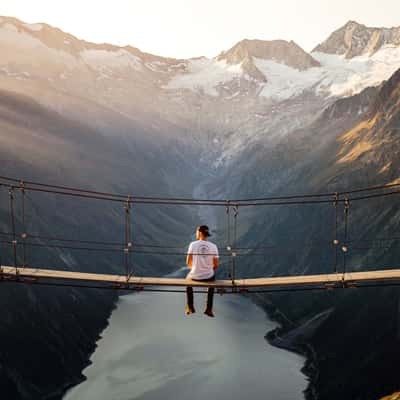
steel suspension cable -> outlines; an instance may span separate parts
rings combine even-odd
[[[32,190],[48,192],[42,188],[55,189],[58,194],[72,195],[74,194],[83,197],[97,198],[103,200],[118,201],[124,202],[128,196],[119,194],[81,189],[66,186],[56,185],[52,185],[31,181],[24,181],[26,186],[36,186],[29,189]],[[182,203],[190,205],[198,204],[205,205],[212,203],[212,205],[225,205],[226,201],[217,199],[197,199],[183,198],[161,197],[142,197],[130,196],[134,202],[138,202],[142,201],[146,203],[159,204],[180,204]],[[235,203],[245,203],[242,205],[253,205],[256,203],[268,201],[268,203],[262,203],[259,205],[267,205],[271,201],[301,199],[307,198],[328,197],[332,196],[336,193],[316,193],[314,194],[299,194],[287,196],[274,196],[259,198],[240,199],[230,200]],[[395,183],[385,185],[366,187],[365,188],[336,192],[340,195],[346,195],[370,191],[382,190],[395,187],[399,187],[400,183]],[[0,176],[1,180],[9,182],[20,183],[21,180],[4,176]],[[380,193],[372,196],[356,198],[358,200],[366,198],[379,197]],[[299,204],[310,204],[309,200],[307,203],[299,202]],[[298,202],[291,202],[288,204],[295,204]],[[393,192],[390,194],[396,194],[400,192]],[[321,201],[311,201],[314,203]],[[276,205],[274,203],[270,205]]]
[[[108,253],[120,253],[126,249],[123,245],[120,249],[116,248],[88,247],[74,246],[70,246],[54,244],[40,243],[35,243],[27,242],[24,244],[28,247],[37,247],[55,249],[75,250],[88,251],[94,251]],[[177,256],[186,256],[187,253],[170,252],[156,251],[150,251],[130,249],[131,253],[138,254],[156,255]],[[281,252],[255,253],[236,253],[236,257],[245,257],[262,256],[262,257],[274,255],[287,255],[288,251],[287,249],[285,252]],[[220,253],[220,257],[232,257],[232,252],[226,253]],[[214,255],[214,253],[205,254],[203,253],[193,253],[193,255],[197,255],[208,256]],[[0,243],[12,244],[12,241],[4,240],[0,240]],[[17,245],[21,245],[21,243],[17,243]]]
[[[116,253],[120,253],[126,249],[122,245],[121,249],[103,248],[84,247],[80,247],[60,245],[56,245],[41,243],[34,243],[26,242],[26,246],[33,247],[49,248],[66,249],[72,250],[91,251],[103,252]],[[147,251],[135,250],[131,250],[131,252],[137,254],[159,255],[182,256],[188,255],[186,253],[171,252]],[[214,255],[214,253],[205,254],[203,253],[193,253],[193,255]],[[221,256],[231,257],[231,253],[222,253]],[[0,243],[12,244],[12,241],[1,241],[0,239]],[[250,254],[242,254],[239,256],[249,256],[254,254],[252,253]],[[21,243],[17,243],[17,245],[21,245]],[[256,254],[259,255],[265,255],[263,254]]]
[[[27,232],[25,237],[34,239],[70,243],[87,244],[107,246],[111,246],[113,247],[118,246],[119,248],[125,246],[125,242],[98,241],[84,240],[65,238],[42,235],[37,235]],[[181,249],[186,248],[186,245],[166,245],[146,243],[138,243],[132,242],[132,248],[136,247],[149,248],[176,249]],[[348,243],[369,243],[391,241],[400,241],[400,236],[395,236],[391,237],[387,237],[371,239],[356,239],[348,240]],[[304,243],[298,246],[299,248],[308,247],[323,247],[332,243],[332,239],[314,239],[313,242],[308,243]],[[262,245],[253,247],[249,246],[244,247],[238,245],[237,250],[279,249],[283,246],[277,245],[260,246]],[[11,232],[0,231],[0,236],[8,236],[13,237]],[[16,232],[17,237],[22,237],[23,233]]]
[[[391,191],[393,192],[388,192],[375,194],[349,198],[349,201],[358,201],[375,198],[385,197],[389,196],[396,195],[400,194],[400,191]]]
[[[43,240],[53,242],[59,242],[83,244],[87,244],[99,246],[108,246],[121,248],[125,246],[125,242],[118,242],[96,241],[63,238],[43,235],[37,235],[26,232],[27,237],[36,240]],[[138,243],[132,242],[132,249],[136,247],[139,248],[149,248],[172,249],[183,249],[187,247],[184,245],[179,246],[154,244],[148,243]],[[318,247],[325,248],[325,246],[331,244],[332,239],[326,239],[316,240],[316,238],[313,242],[300,244],[298,246],[299,250],[305,247]],[[267,246],[244,247],[240,246],[236,247],[237,250],[269,250],[280,249],[282,245],[271,245]],[[392,237],[394,238],[389,238],[366,240],[353,240],[348,242],[366,242],[396,240],[400,240],[400,237]],[[4,232],[0,231],[0,236],[12,236],[12,232]],[[17,236],[22,236],[22,234],[17,234]],[[98,247],[94,248],[98,250]],[[284,251],[291,250],[288,249]]]
[[[149,198],[136,198],[132,197],[130,202],[139,204],[168,205],[193,205],[222,206],[226,206],[226,201],[218,200],[209,200],[205,201],[192,199],[183,201],[170,200],[166,198],[154,198],[154,200]],[[74,197],[79,197],[114,202],[126,203],[124,199],[115,197],[106,197],[99,195],[94,195],[85,193],[71,192],[51,189],[45,189],[34,187],[30,187],[26,186],[25,189],[38,192],[56,194]],[[327,204],[332,202],[328,199],[316,200],[280,201],[274,201],[273,201],[272,197],[270,201],[260,202],[256,201],[239,203],[242,206],[274,206],[295,205],[318,204]],[[348,200],[355,201],[376,198],[400,194],[400,191],[395,191],[389,192],[351,198]],[[0,183],[1,186],[10,188],[13,185]],[[344,202],[344,200],[338,200],[338,202]]]
[[[42,235],[37,235],[26,232],[26,236],[33,239],[52,241],[61,242],[71,243],[88,244],[108,246],[112,246],[125,247],[125,242],[96,241],[64,238]],[[183,245],[179,246],[153,244],[145,243],[136,243],[132,242],[132,247],[154,248],[177,249],[182,249],[187,247]],[[0,235],[7,236],[12,236],[12,233],[8,232],[0,232]],[[19,235],[21,236],[24,234],[22,233]]]
[[[28,247],[50,248],[55,249],[75,250],[82,251],[89,251],[109,253],[117,253],[121,254],[121,250],[123,253],[125,249],[124,245],[120,248],[83,247],[79,246],[73,246],[53,244],[41,243],[35,243],[27,242],[24,244]],[[188,254],[181,252],[174,252],[152,251],[147,251],[131,249],[130,252],[136,254],[142,254],[152,256],[152,255],[175,256],[185,256]],[[234,252],[236,257],[255,257],[259,256],[262,257],[274,255],[280,255],[284,256],[287,255],[288,251],[283,252],[253,253],[240,253]],[[232,258],[233,252],[228,252],[224,253],[220,253],[220,257],[227,257]],[[8,244],[12,244],[12,241],[4,240],[0,240],[0,243]],[[212,253],[207,254],[201,253],[193,253],[193,255],[203,255],[201,256],[210,255],[215,255]],[[21,243],[17,243],[17,246],[21,245]]]
[[[124,200],[127,198],[142,200],[162,200],[169,201],[169,200],[178,202],[183,201],[183,202],[188,201],[214,202],[223,202],[224,200],[195,199],[189,198],[159,197],[143,196],[136,196],[123,194],[119,194],[107,192],[96,191],[71,187],[67,186],[46,184],[42,183],[25,180],[25,184],[40,187],[52,188],[62,190],[73,192],[91,194],[97,196],[109,197]],[[20,182],[20,180],[13,178],[2,176],[0,178],[2,180],[13,182]]]
[[[382,190],[395,187],[399,187],[400,183],[396,183],[394,184],[388,184],[377,186],[368,187],[339,192],[327,193],[329,192],[323,193],[316,193],[312,194],[308,193],[304,194],[299,194],[283,196],[272,196],[260,198],[235,199],[230,200],[235,203],[248,202],[254,202],[274,200],[289,200],[307,198],[330,197],[337,195],[341,196],[358,193],[370,191]]]
[[[134,202],[142,200],[151,202],[158,201],[168,204],[172,201],[172,204],[184,202],[197,203],[197,202],[212,203],[223,203],[225,200],[213,199],[215,200],[204,199],[182,198],[165,197],[137,196],[96,191],[65,186],[59,185],[53,185],[29,181],[25,180],[24,182],[30,190],[53,193],[53,191],[40,188],[55,189],[54,193],[74,195],[73,194],[83,195],[80,197],[86,197],[114,201],[125,202],[128,197]],[[3,176],[0,176],[0,180],[15,182],[20,182],[20,180]],[[154,204],[159,204],[158,202]]]
[[[347,195],[358,193],[370,191],[382,190],[400,186],[400,183],[394,183],[392,184],[388,184],[376,186],[366,187],[364,188],[354,189],[346,191],[338,192],[339,195],[344,195],[349,196]]]

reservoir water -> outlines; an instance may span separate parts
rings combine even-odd
[[[270,346],[264,338],[265,333],[277,326],[268,320],[263,310],[243,296],[228,294],[215,297],[215,310],[216,318],[212,319],[202,314],[205,294],[195,294],[196,314],[189,316],[184,315],[185,294],[140,293],[121,297],[95,352],[91,358],[92,364],[83,371],[87,380],[71,390],[63,399],[70,400],[127,400],[134,399],[149,400],[182,399],[203,400],[208,398],[236,400],[263,398],[278,400],[292,400],[304,398],[302,392],[307,386],[306,377],[299,372],[305,359],[290,352]]]

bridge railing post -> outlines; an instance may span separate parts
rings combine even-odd
[[[233,206],[234,216],[234,231],[233,246],[231,256],[232,254],[232,260],[231,279],[233,287],[235,285],[236,271],[236,267],[237,247],[237,220],[239,212],[239,208],[237,204]]]
[[[21,211],[22,231],[21,236],[22,242],[23,254],[23,258],[22,265],[24,269],[27,265],[26,243],[27,234],[26,231],[26,192],[24,180],[20,182],[21,202]]]
[[[338,248],[339,242],[337,235],[338,235],[338,210],[339,194],[336,192],[334,196],[334,203],[333,201],[334,209],[334,215],[335,213],[334,219],[333,240],[333,267],[334,273],[338,273],[337,272]]]
[[[125,208],[125,245],[124,249],[125,259],[125,266],[126,278],[128,282],[132,274],[132,272],[130,269],[130,262],[132,245],[131,236],[131,198],[132,197],[128,196],[125,205],[124,210]]]
[[[15,223],[14,202],[14,186],[9,187],[9,206],[10,220],[12,232],[11,231],[12,237],[12,251],[13,255],[14,265],[16,276],[18,276],[18,268],[17,249],[16,228]]]
[[[348,224],[349,216],[350,202],[348,198],[346,196],[344,203],[344,215],[345,213],[344,222],[344,239],[342,247],[343,257],[343,282],[344,282],[346,271],[346,258],[348,251],[348,243],[347,245],[348,237],[348,228],[349,222]]]

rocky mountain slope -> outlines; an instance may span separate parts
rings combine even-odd
[[[268,336],[272,343],[307,353],[310,358],[304,370],[312,377],[306,396],[310,399],[359,398],[374,399],[398,389],[398,380],[395,367],[398,358],[399,338],[399,297],[396,288],[371,288],[309,294],[272,295],[261,300],[284,326]],[[289,153],[289,143],[279,149],[281,157],[256,159],[249,171],[293,168],[289,176],[280,175],[278,194],[286,187],[295,188],[295,191],[317,192],[341,190],[346,187],[360,187],[382,183],[398,182],[398,142],[400,70],[378,89],[370,89],[357,96],[339,101],[325,110],[319,119],[307,129],[325,138],[317,149],[318,140],[311,138],[306,141],[299,130],[300,142],[290,142],[297,150]],[[333,205],[327,207],[297,207],[285,210],[266,210],[262,216],[258,213],[243,236],[243,245],[253,244],[257,237],[260,245],[275,245],[278,249],[286,246],[289,240],[292,245],[284,252],[278,250],[251,265],[252,275],[258,275],[266,264],[273,275],[289,272],[294,274],[332,272],[334,259],[332,245],[334,213]],[[346,271],[371,270],[381,268],[396,268],[398,264],[398,241],[386,239],[397,236],[400,213],[397,200],[390,197],[352,203],[350,209],[349,232],[351,242],[347,256]],[[339,214],[339,240],[343,241],[344,230],[342,208]],[[338,271],[344,270],[343,255],[339,254]],[[381,237],[383,242],[373,240]]]
[[[380,400],[398,400],[400,397],[400,393],[396,392],[398,393],[393,393],[392,395],[386,396]]]
[[[325,41],[317,46],[314,50],[314,52],[321,52],[331,54],[343,55],[347,58],[352,58],[363,55],[371,56],[385,46],[399,46],[400,42],[400,27],[388,28],[375,28],[367,27],[354,21],[349,21],[346,25],[336,31]]]
[[[377,398],[398,389],[398,379],[395,372],[398,357],[399,339],[399,296],[396,288],[370,289],[365,292],[348,294],[336,304],[337,312],[309,339],[316,353],[315,363],[319,372],[316,380],[316,398],[331,398],[345,396],[358,397],[362,391],[364,398]],[[335,160],[323,174],[324,178],[330,175],[342,182],[345,177],[348,182],[360,184],[367,181],[372,183],[398,181],[398,145],[400,70],[381,87],[364,117],[349,130],[338,138],[339,150],[336,154]],[[381,200],[372,200],[364,205],[353,205],[351,236],[355,239],[368,240],[374,238],[396,237],[398,230],[399,209],[396,198],[387,197]],[[349,264],[350,270],[373,269],[380,265],[388,268],[398,266],[398,244],[395,239],[383,245],[378,242],[370,242],[365,246],[355,243]],[[342,327],[332,340],[327,340],[327,332],[335,326]],[[336,376],[333,371],[339,367],[344,372]],[[371,381],[366,387],[365,376],[371,377]],[[366,247],[358,251],[357,247]]]
[[[163,144],[160,138],[150,146],[151,129],[129,123],[125,125],[121,118],[108,132],[111,136],[103,135],[88,124],[65,117],[44,107],[31,98],[2,90],[0,97],[1,158],[2,173],[31,179],[123,193],[155,194],[155,188],[167,195],[176,194],[173,180],[165,177],[181,175],[175,164],[180,160],[179,147],[172,151],[169,147],[173,140]],[[95,342],[104,328],[118,293],[59,288],[29,287],[4,283],[1,291],[3,320],[0,326],[0,336],[6,345],[0,352],[0,387],[7,398],[26,399],[61,398],[66,389],[84,379],[80,372],[87,365],[89,354],[95,349]],[[27,247],[27,261],[30,266],[88,271],[124,273],[124,254],[70,250],[63,247],[66,243],[32,238],[36,235],[74,239],[122,242],[124,235],[124,207],[101,202],[82,201],[32,193],[27,193],[26,205],[29,242],[45,247]],[[171,232],[171,241],[181,242],[180,234],[191,236],[191,215],[184,210],[158,209],[135,211],[134,237],[136,242],[156,241],[167,223]],[[10,245],[4,242],[9,237],[4,233],[11,232],[7,189],[0,191],[1,204],[0,209],[1,263],[7,265],[13,265]],[[163,275],[176,268],[178,257],[161,261],[161,256],[147,257],[137,254],[132,265],[136,273],[143,274],[151,267],[152,273]],[[20,194],[16,190],[17,232],[21,233]],[[190,175],[191,167],[188,162],[185,166],[186,173],[179,178],[190,191],[190,182],[186,181]],[[120,130],[129,126],[130,137],[128,142]],[[22,262],[20,248],[18,262]],[[109,118],[110,123],[118,118]]]
[[[400,48],[394,28],[377,42],[371,29],[349,23],[309,55],[293,42],[244,40],[212,60],[202,57],[181,61],[147,54],[135,48],[89,43],[45,24],[27,24],[14,18],[0,17],[0,153],[3,175],[101,190],[142,195],[188,197],[201,185],[211,198],[233,198],[288,193],[336,190],[397,179],[397,146],[398,74],[382,85],[400,66]],[[369,300],[363,292],[355,294],[277,296],[259,299],[284,326],[269,339],[286,338],[287,346],[308,354],[307,372],[311,378],[308,398],[353,398],[356,390],[370,398],[396,390],[394,374],[380,374],[376,384],[359,380],[365,376],[374,376],[376,365],[392,366],[388,350],[398,342],[394,333],[397,298],[391,291],[375,291],[377,301],[361,312],[359,308]],[[59,398],[66,387],[82,379],[80,373],[112,308],[115,296],[74,290],[39,290],[8,286],[2,291],[5,320],[0,335],[11,346],[0,354],[0,379],[10,398]],[[289,240],[327,238],[325,250],[300,245],[283,256],[255,257],[238,265],[238,274],[254,275],[319,272],[332,265],[331,232],[332,209],[296,209],[286,210],[240,210],[239,223],[240,243],[253,247],[267,243],[281,247]],[[89,207],[75,202],[35,197],[29,198],[30,230],[34,233],[104,240],[123,236],[123,210],[111,205],[93,204]],[[159,242],[168,227],[173,243],[185,243],[197,221],[194,207],[151,209],[139,206],[134,211],[136,241]],[[121,255],[93,255],[89,258],[70,250],[50,248],[30,253],[30,263],[84,270],[121,271]],[[384,210],[377,202],[370,212],[352,207],[352,235],[369,237],[394,231],[398,211],[392,203]],[[134,261],[137,273],[164,274],[183,264],[183,257],[136,256]],[[376,265],[376,261],[392,261],[385,251],[374,249],[349,261],[349,267]],[[358,345],[351,362],[343,362],[353,339],[345,333],[332,337],[327,334],[346,322]],[[43,351],[44,366],[58,365],[51,371],[52,381],[44,380],[31,367]],[[374,331],[374,344],[363,333],[377,312],[390,324]],[[6,191],[0,209],[0,230],[9,231]],[[362,353],[374,346],[374,355],[357,365]],[[2,244],[2,262],[11,262],[9,247]],[[333,368],[337,363],[347,375],[341,382]],[[218,236],[223,247],[224,222],[219,222]],[[66,352],[80,355],[74,359],[62,356]],[[40,342],[44,336],[47,342],[45,353]],[[19,293],[15,304],[6,301]],[[358,314],[357,318],[349,322],[349,315]],[[33,320],[46,322],[31,326]]]

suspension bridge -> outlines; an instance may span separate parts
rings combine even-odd
[[[10,246],[13,265],[0,265],[0,282],[105,289],[139,291],[182,292],[187,285],[201,290],[213,286],[218,293],[250,293],[307,290],[329,290],[343,288],[390,286],[400,284],[400,269],[389,269],[353,272],[346,271],[346,256],[352,243],[348,237],[349,213],[351,204],[369,199],[399,195],[399,183],[364,188],[340,192],[229,200],[220,200],[159,197],[142,197],[109,193],[41,183],[0,176],[0,189],[8,190],[9,231],[0,232],[1,243]],[[330,243],[332,247],[333,268],[331,273],[310,275],[249,278],[236,278],[236,261],[238,257],[262,255],[264,253],[248,253],[250,249],[259,249],[267,247],[239,247],[237,221],[240,208],[262,206],[288,206],[306,204],[323,204],[333,207],[334,222],[332,239]],[[197,205],[226,208],[226,247],[221,256],[230,258],[230,279],[207,282],[196,281],[186,278],[177,278],[136,276],[131,267],[131,256],[136,253],[186,256],[185,252],[172,252],[171,249],[180,249],[184,246],[172,246],[137,243],[132,240],[132,228],[131,209],[134,204],[167,205],[183,206],[188,205]],[[30,234],[26,229],[26,196],[28,192],[39,192],[59,196],[81,198],[119,203],[124,207],[124,240],[120,242],[91,241]],[[39,247],[111,252],[124,254],[125,268],[124,274],[106,274],[70,271],[55,269],[31,268],[27,261],[27,247]],[[338,240],[339,206],[343,206],[344,214],[344,236],[342,240]],[[21,233],[16,229],[17,200]],[[343,257],[342,270],[338,271],[338,257],[341,252]],[[392,237],[378,240],[398,240],[399,238]],[[41,239],[41,243],[32,242],[32,239]]]

